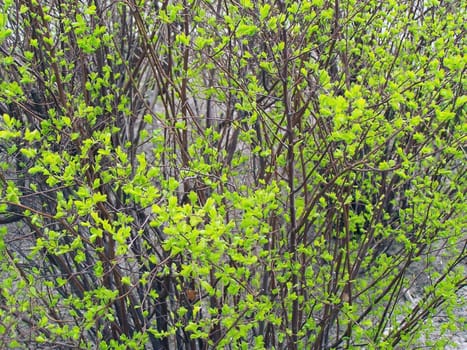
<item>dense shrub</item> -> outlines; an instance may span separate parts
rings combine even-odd
[[[466,183],[465,8],[460,1],[210,1],[129,1],[3,0],[0,16],[0,190],[0,348],[199,349],[251,349],[412,348],[421,342],[441,349],[466,321],[455,317],[454,309],[463,303],[457,292],[466,284]],[[433,322],[441,309],[446,322]]]

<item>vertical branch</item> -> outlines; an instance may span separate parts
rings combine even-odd
[[[287,30],[284,24],[281,30],[281,39],[284,44],[281,56],[282,60],[282,67],[281,76],[283,95],[284,112],[286,120],[287,150],[287,179],[289,190],[288,200],[290,217],[288,249],[291,254],[292,260],[292,266],[298,262],[298,258],[296,250],[297,243],[296,220],[295,193],[294,178],[295,174],[294,169],[294,137],[293,112],[291,108],[291,102],[288,89],[289,87],[288,81],[289,45],[287,35]],[[299,309],[298,298],[299,292],[298,277],[296,273],[292,271],[292,293],[296,296],[292,302],[292,313],[291,328],[292,332],[291,339],[289,346],[291,350],[297,349],[298,341],[297,337],[299,326]],[[280,1],[281,12],[286,15],[286,6],[284,1]]]
[[[187,91],[187,83],[188,79],[187,76],[188,72],[189,56],[189,48],[185,44],[183,51],[183,75],[181,83],[181,105],[182,119],[185,126],[181,133],[181,149],[182,163],[185,168],[188,164],[188,131],[187,129],[188,123],[187,112],[188,114],[187,106],[188,108]],[[185,36],[188,37],[189,35],[189,20],[188,5],[186,0],[184,0],[183,4],[184,8],[183,13],[183,31]]]

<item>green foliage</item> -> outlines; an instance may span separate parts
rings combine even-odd
[[[461,1],[385,1],[223,1],[121,2],[95,1],[87,5],[67,1],[3,1],[0,17],[0,348],[155,349],[261,349],[412,348],[421,345],[443,349],[466,322],[455,311],[466,302],[460,295],[466,284],[466,119],[464,27],[465,11]],[[446,322],[435,322],[440,311]]]

